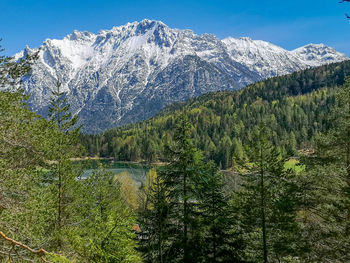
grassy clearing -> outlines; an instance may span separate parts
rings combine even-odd
[[[300,172],[304,171],[305,167],[305,165],[301,165],[299,161],[300,160],[294,159],[296,158],[293,158],[289,159],[289,160],[285,162],[284,167],[286,169],[291,169],[295,171],[296,173],[300,173]]]

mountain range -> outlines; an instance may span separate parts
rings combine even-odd
[[[44,116],[48,115],[51,93],[57,81],[61,83],[71,107],[72,114],[77,114],[85,132],[97,133],[110,128],[136,122],[153,116],[170,103],[186,100],[211,91],[224,90],[236,90],[263,79],[287,74],[311,67],[347,60],[347,56],[323,44],[311,44],[289,51],[267,42],[246,37],[236,38],[229,37],[222,40],[211,34],[196,35],[192,30],[171,29],[160,21],[143,20],[95,33],[75,31],[61,40],[48,39],[38,48],[27,48],[14,56],[17,60],[28,54],[38,53],[38,57],[32,68],[32,74],[23,80],[24,91],[30,94],[29,105],[31,109]]]

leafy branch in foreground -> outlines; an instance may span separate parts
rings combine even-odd
[[[26,245],[7,236],[2,232],[0,230],[0,237],[7,241],[11,243],[11,247],[8,253],[8,258],[9,262],[13,262],[12,254],[11,253],[15,252],[18,257],[26,261],[23,257],[19,256],[18,252],[16,251],[16,247],[19,247],[29,252],[29,253],[33,254],[37,256],[44,262],[56,262],[67,263],[71,262],[64,257],[63,257],[57,254],[51,253],[42,248],[38,249],[33,249]],[[28,258],[27,261],[32,261]],[[54,261],[49,261],[50,259]]]

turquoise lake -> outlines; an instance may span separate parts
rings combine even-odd
[[[83,176],[84,177],[88,177],[92,172],[98,168],[99,164],[102,164],[105,169],[106,170],[111,172],[117,175],[120,174],[125,173],[125,172],[140,185],[145,179],[147,173],[150,169],[152,167],[140,164],[123,162],[113,162],[105,160],[90,160],[84,161],[86,160],[82,161],[79,161],[79,163],[82,162],[85,169]]]

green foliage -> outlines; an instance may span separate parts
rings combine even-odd
[[[47,158],[50,154],[51,146],[50,141],[51,133],[55,131],[50,123],[34,113],[29,111],[26,105],[25,101],[27,97],[19,91],[1,91],[0,96],[0,199],[0,229],[10,237],[34,248],[40,247],[46,242],[45,231],[42,227],[48,217],[42,216],[47,214],[44,207],[44,197],[36,194],[40,193],[39,186],[43,187],[42,174],[36,167],[41,167],[46,165]],[[3,89],[15,90],[16,86],[20,81],[20,77],[28,73],[28,60],[15,64],[11,58],[0,57],[0,84]],[[32,259],[38,259],[38,257],[24,250],[21,250],[15,247],[11,257],[18,259],[21,257]],[[12,245],[3,240],[0,240],[1,250],[10,251]],[[0,260],[4,259],[4,254],[0,254]]]
[[[171,236],[169,212],[170,206],[170,200],[168,199],[169,191],[165,186],[163,180],[158,175],[155,170],[151,170],[147,175],[145,184],[141,188],[141,199],[138,218],[141,228],[141,232],[139,233],[140,245],[140,249],[144,256],[143,258],[144,262],[168,262],[172,260],[172,254],[169,253],[169,248],[170,244],[169,240]]]
[[[49,254],[45,256],[45,260],[50,262],[53,263],[72,263],[75,261],[70,260],[63,256],[56,254],[53,253],[49,253]]]
[[[288,170],[289,169],[290,169],[297,173],[297,174],[305,170],[305,166],[301,164],[299,160],[292,158],[288,160],[287,160],[284,165],[284,168]]]
[[[325,134],[319,136],[316,141],[315,152],[309,155],[303,157],[303,161],[306,165],[307,169],[303,176],[302,186],[303,192],[303,209],[300,214],[301,219],[304,232],[304,241],[306,254],[305,258],[310,262],[318,262],[321,257],[324,261],[337,262],[346,262],[350,260],[350,256],[349,252],[350,246],[350,169],[350,81],[348,77],[346,82],[338,91],[336,96],[339,103],[333,108],[332,113],[333,124],[331,129]]]
[[[169,191],[167,196],[170,208],[167,216],[173,219],[169,223],[169,227],[172,234],[170,242],[169,253],[173,257],[172,262],[190,262],[191,258],[197,258],[199,251],[196,249],[198,245],[196,234],[200,232],[197,229],[198,224],[196,215],[197,206],[196,202],[197,196],[195,191],[197,178],[201,172],[203,164],[202,156],[193,145],[190,137],[191,127],[187,119],[182,116],[177,123],[173,145],[167,147],[167,153],[170,163],[165,168],[160,170],[158,174],[160,178],[164,180],[164,187]]]
[[[241,262],[242,256],[242,252],[244,245],[244,241],[240,232],[236,227],[237,222],[229,203],[229,196],[224,193],[223,176],[218,170],[213,162],[209,162],[204,168],[196,186],[198,206],[198,214],[200,219],[201,229],[200,239],[201,245],[201,262]]]
[[[49,109],[49,119],[55,123],[60,131],[64,133],[68,133],[69,132],[73,134],[73,130],[76,134],[78,134],[79,128],[73,129],[77,122],[77,116],[72,117],[71,113],[70,112],[70,106],[67,102],[66,95],[66,93],[61,91],[61,83],[57,81],[56,85],[56,89],[52,91],[51,105]]]
[[[133,225],[136,221],[135,216],[126,203],[121,193],[120,184],[115,178],[113,174],[105,171],[101,168],[94,172],[87,178],[82,181],[81,191],[79,191],[79,198],[78,205],[75,209],[74,221],[69,231],[69,239],[80,258],[81,262],[119,262],[124,263],[135,262],[141,262],[140,256],[135,251],[136,246],[135,233],[132,231]]]
[[[64,237],[64,232],[69,230],[69,225],[72,224],[72,216],[75,199],[75,194],[76,190],[79,186],[77,179],[80,175],[79,170],[75,168],[70,158],[79,155],[79,149],[75,146],[77,143],[77,137],[79,129],[74,129],[77,120],[75,116],[72,118],[69,111],[70,107],[65,98],[65,93],[60,90],[60,84],[58,81],[51,100],[51,105],[49,109],[49,116],[50,124],[56,128],[52,130],[51,136],[49,141],[52,145],[50,151],[49,162],[47,162],[47,167],[50,171],[45,180],[48,185],[45,191],[47,198],[46,208],[53,210],[52,219],[47,227],[53,229],[52,234],[52,240],[49,242],[53,250],[62,250],[64,246],[68,244]]]

